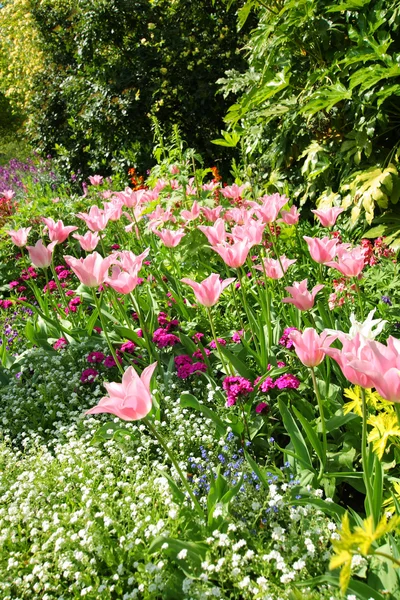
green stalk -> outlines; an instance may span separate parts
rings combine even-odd
[[[320,415],[323,445],[324,459],[322,462],[321,468],[325,468],[326,463],[327,451],[327,440],[326,425],[325,418],[323,410],[323,405],[322,401],[315,376],[314,367],[310,367],[310,370],[313,383],[314,390],[317,400]]]
[[[230,372],[233,376],[233,372],[231,368],[229,370],[223,356],[219,343],[218,343],[216,334],[213,320],[210,307],[206,307],[211,328],[214,341],[216,345],[217,350],[219,354],[222,365],[224,370],[227,376]]]
[[[360,314],[362,322],[364,321],[364,313],[361,295],[360,289],[357,281],[356,278],[354,278],[358,299],[360,310]]]
[[[153,425],[147,418],[143,418],[143,422],[158,441],[167,455],[170,459],[178,474],[181,480],[183,485],[192,501],[196,511],[201,518],[204,519],[204,512],[201,506],[195,496],[176,459],[174,455],[168,447],[161,434],[158,433],[156,429]]]
[[[100,320],[105,337],[111,353],[118,368],[122,375],[124,375],[124,370],[118,359],[117,355],[114,349],[110,339],[108,335],[106,324],[104,320],[104,317],[101,310],[101,305],[102,293],[99,299],[97,297],[96,292],[94,288],[92,288],[92,293],[96,307],[97,308]]]
[[[244,289],[240,268],[237,269],[237,270],[239,282],[240,282],[240,288],[243,300],[243,302],[248,321],[249,326],[251,333],[252,331],[252,323],[249,312],[250,310],[248,306]],[[260,356],[260,349],[258,345],[257,337],[253,332],[252,338],[254,339],[254,343],[257,354]]]
[[[361,452],[362,456],[363,478],[366,490],[366,507],[367,516],[373,516],[373,489],[367,472],[366,471],[368,462],[369,448],[367,438],[367,429],[368,409],[366,399],[365,389],[361,387],[362,403],[362,439]]]

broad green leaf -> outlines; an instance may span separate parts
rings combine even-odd
[[[323,464],[326,459],[322,445],[314,428],[300,412],[293,406],[293,411],[300,422],[311,445],[314,449],[318,457]]]
[[[344,85],[340,83],[334,84],[336,85],[321,88],[314,93],[307,104],[301,108],[299,112],[311,116],[322,110],[329,110],[338,103],[346,100],[350,100],[352,96],[351,89],[346,89]]]
[[[315,473],[307,446],[301,433],[290,412],[283,401],[279,398],[278,402],[279,410],[281,414],[285,428],[290,438],[296,453],[309,470]]]

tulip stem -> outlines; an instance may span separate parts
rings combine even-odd
[[[366,399],[365,389],[361,387],[362,405],[362,442],[361,453],[363,473],[363,477],[366,490],[366,510],[367,516],[374,516],[373,507],[373,491],[367,470],[368,460],[368,450],[367,431],[368,409]]]
[[[229,375],[229,371],[232,375],[233,374],[232,369],[228,369],[227,364],[226,364],[221,350],[220,345],[217,340],[214,324],[212,316],[210,307],[206,307],[211,327],[213,338],[224,370],[226,375]]]
[[[104,334],[108,345],[117,367],[123,376],[124,374],[124,370],[113,347],[110,339],[108,335],[106,325],[103,316],[101,308],[101,304],[102,294],[100,296],[100,300],[97,296],[94,287],[92,290],[93,296],[95,303],[97,309]]]
[[[323,454],[324,458],[321,462],[321,469],[325,467],[327,454],[327,440],[326,425],[325,418],[323,410],[323,405],[315,375],[314,367],[310,367],[311,375],[314,389],[317,400],[320,415],[322,435],[323,441]]]
[[[396,413],[399,426],[400,426],[400,404],[398,402],[394,402],[395,411]]]
[[[360,312],[361,320],[364,321],[364,313],[361,295],[360,289],[357,281],[355,277],[355,285],[357,293],[360,310]]]
[[[204,520],[204,512],[201,506],[195,496],[176,459],[172,451],[168,447],[163,437],[158,433],[156,429],[150,421],[146,417],[142,420],[153,435],[158,441],[166,453],[169,457],[181,480],[187,492],[193,503],[197,513]]]

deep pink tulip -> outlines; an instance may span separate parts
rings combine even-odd
[[[213,226],[198,226],[197,228],[206,236],[208,241],[212,246],[223,243],[226,241],[227,234],[225,228],[225,221],[219,217],[215,222]]]
[[[346,248],[347,244],[345,244],[337,248],[337,262],[333,261],[325,262],[326,265],[336,269],[345,276],[350,277],[358,277],[361,273],[365,264],[365,255],[362,247],[360,246],[349,250]]]
[[[291,331],[289,337],[293,342],[297,356],[304,365],[308,367],[314,367],[319,365],[322,361],[331,343],[335,340],[335,336],[330,336],[327,332],[323,332],[319,335],[314,328],[306,328],[302,333],[299,331]]]
[[[175,231],[164,229],[160,231],[154,229],[154,233],[160,238],[166,247],[171,248],[176,247],[180,243],[181,239],[185,236],[185,232],[182,228]]]
[[[297,207],[293,204],[290,209],[291,210],[281,210],[281,217],[283,222],[288,225],[293,225],[298,223],[300,217],[300,213],[298,211]]]
[[[220,255],[223,260],[229,267],[234,268],[238,268],[242,266],[246,262],[248,254],[252,246],[246,241],[239,241],[231,245],[227,244],[219,244],[215,246],[212,246],[212,249]]]
[[[113,264],[111,277],[106,276],[104,281],[112,287],[116,292],[123,294],[128,294],[132,292],[136,287],[138,283],[138,277],[120,269],[120,267]]]
[[[284,275],[290,266],[296,262],[296,259],[289,259],[284,255],[280,256],[280,261],[275,259],[270,258],[266,258],[263,260],[265,271],[267,276],[273,279],[281,279]],[[256,266],[256,269],[263,271],[263,266]]]
[[[86,224],[89,229],[94,232],[97,231],[103,231],[107,225],[109,218],[108,214],[102,209],[94,205],[90,207],[89,213],[77,213],[77,217],[85,221]]]
[[[304,236],[303,238],[307,243],[311,256],[313,260],[320,264],[324,264],[328,262],[333,260],[336,255],[337,249],[337,239],[331,239],[326,236],[321,239]]]
[[[50,240],[61,244],[67,239],[71,232],[75,231],[79,228],[75,226],[64,226],[63,221],[59,220],[56,222],[51,218],[44,218],[43,216],[42,220],[47,227]]]
[[[30,231],[31,231],[32,227],[28,227],[26,228],[21,228],[17,230],[8,230],[7,232],[10,236],[12,241],[16,246],[20,247],[24,247],[27,243],[27,239]]]
[[[337,217],[346,209],[335,207],[325,209],[311,210],[318,218],[320,222],[323,227],[331,227],[336,224]]]
[[[299,282],[294,282],[292,286],[285,287],[285,289],[290,295],[291,293],[292,298],[287,297],[282,299],[282,302],[286,303],[290,303],[297,307],[300,311],[310,310],[314,305],[316,295],[319,291],[325,287],[325,286],[321,284],[317,285],[309,292],[307,289],[308,280],[304,279],[303,281]]]
[[[82,283],[87,286],[92,288],[97,287],[103,283],[108,275],[108,269],[116,258],[112,255],[104,259],[99,253],[95,252],[83,258],[77,259],[71,256],[64,256],[65,261]]]
[[[208,221],[215,222],[220,216],[221,211],[223,210],[223,206],[216,206],[218,207],[212,209],[207,207],[202,207],[201,210],[204,215]]]
[[[38,240],[34,246],[27,246],[28,253],[31,261],[34,266],[40,268],[45,268],[49,267],[52,261],[52,257],[55,245],[58,243],[54,241],[50,243],[47,247],[44,245],[42,240]]]
[[[235,280],[235,278],[231,278],[221,281],[220,276],[214,273],[200,283],[184,277],[181,281],[187,285],[191,286],[199,303],[207,307],[211,307],[217,303],[223,290]]]
[[[101,399],[98,405],[89,410],[84,414],[90,414],[109,413],[127,421],[134,421],[144,418],[151,410],[152,406],[152,402],[150,390],[150,381],[158,362],[155,362],[144,369],[140,377],[132,366],[128,367],[123,376],[121,384],[115,383],[103,383],[109,395]]]
[[[182,218],[186,221],[190,221],[194,220],[198,218],[200,214],[200,207],[197,201],[194,201],[191,209],[189,210],[182,210],[180,214]],[[196,193],[196,191],[193,192]]]
[[[87,252],[92,252],[97,246],[99,242],[99,237],[97,232],[88,231],[84,236],[77,234],[73,234],[73,238],[77,239],[79,241],[81,248]]]

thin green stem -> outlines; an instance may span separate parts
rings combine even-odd
[[[361,449],[363,473],[363,477],[366,490],[366,508],[367,516],[373,516],[373,489],[367,471],[369,448],[367,438],[368,430],[367,432],[368,409],[366,399],[365,389],[361,387],[362,405],[362,442]]]
[[[97,308],[100,320],[105,337],[111,353],[118,368],[122,375],[124,375],[124,370],[119,360],[114,348],[108,335],[107,328],[101,308],[101,304],[102,294],[101,294],[100,298],[97,297],[95,289],[93,287],[92,292],[93,296],[96,307]]]
[[[327,450],[327,440],[326,425],[324,413],[323,409],[323,405],[315,375],[314,367],[310,367],[310,370],[313,383],[314,390],[316,397],[318,405],[320,415],[322,435],[323,445],[323,453],[324,459],[322,462],[324,468],[326,464]]]
[[[364,313],[361,295],[360,289],[358,283],[356,279],[355,280],[355,285],[357,293],[360,310],[360,314],[362,322],[364,321]]]
[[[228,369],[228,367],[225,361],[219,344],[217,338],[213,320],[211,311],[210,307],[206,307],[210,324],[214,341],[224,370],[227,376],[230,372],[233,376],[233,372],[231,368]]]
[[[167,455],[170,459],[180,478],[189,496],[192,501],[196,511],[203,520],[205,516],[203,510],[190,487],[189,483],[185,477],[174,455],[169,448],[161,434],[158,433],[156,429],[150,421],[146,418],[144,418],[143,421],[147,427],[154,436],[158,441]]]

